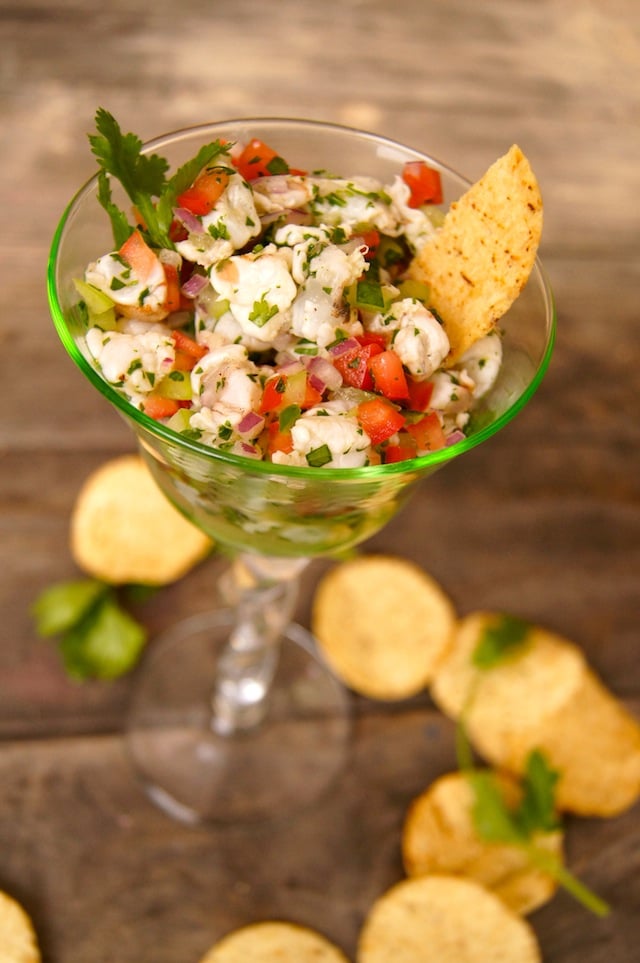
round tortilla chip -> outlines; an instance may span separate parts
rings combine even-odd
[[[357,957],[358,963],[489,963],[540,963],[542,958],[535,935],[528,923],[511,911],[493,894],[474,881],[446,875],[433,875],[406,880],[395,885],[376,901],[369,912],[360,935]]]
[[[335,946],[319,933],[297,924],[275,921],[266,921],[248,925],[229,934],[220,941],[206,954],[200,963],[348,963],[347,957]]]
[[[460,876],[472,879],[491,890],[512,910],[521,915],[528,914],[548,901],[557,890],[557,882],[549,875],[534,867],[521,848],[504,844],[488,843],[479,836],[474,826],[472,812],[474,797],[473,788],[463,773],[455,772],[440,777],[410,804],[402,831],[402,856],[405,869],[409,877],[439,874]],[[562,832],[538,833],[535,844],[562,859]],[[518,800],[521,792],[516,782],[504,774],[494,774],[506,802],[512,807]]]
[[[41,958],[34,929],[29,917],[20,904],[4,892],[0,891],[0,960],[10,963],[40,963]]]
[[[472,655],[485,629],[502,616],[479,611],[460,621],[451,648],[439,667],[431,687],[431,695],[438,706],[450,717],[458,719],[473,692],[465,714],[466,730],[472,744],[483,757],[495,765],[516,773],[523,773],[530,751],[539,749],[559,775],[556,791],[557,808],[585,816],[613,816],[625,811],[640,798],[640,724],[591,671],[580,649],[574,643],[534,625],[530,627],[526,645],[494,668],[483,671],[472,665]]]
[[[439,585],[417,566],[403,559],[381,555],[363,555],[337,565],[319,583],[313,603],[312,628],[324,657],[337,676],[354,691],[371,698],[381,700],[403,699],[415,695],[428,685],[438,663],[447,650],[455,624],[455,612],[452,604]]]
[[[452,203],[442,226],[416,255],[409,269],[410,276],[428,284],[431,292],[431,303],[441,318],[450,343],[450,351],[446,363],[454,364],[472,344],[491,331],[522,291],[534,265],[542,231],[543,206],[538,184],[528,160],[516,144],[507,153],[494,162],[482,177],[458,200]]]
[[[613,817],[632,807],[640,797],[640,724],[603,684],[591,670],[586,670],[577,689],[569,702],[561,707],[552,715],[545,717],[535,735],[536,746],[542,750],[550,764],[560,774],[556,789],[556,802],[559,809],[569,811],[581,816]],[[518,770],[522,769],[531,746],[528,740],[519,747],[520,753],[515,760]]]
[[[71,518],[71,550],[76,564],[90,575],[112,584],[136,583],[154,585],[163,585],[180,578],[211,550],[212,542],[174,508],[156,484],[141,457],[137,455],[124,455],[108,461],[87,478],[78,494]]]
[[[542,720],[554,714],[557,709],[570,701],[581,683],[586,667],[584,657],[578,647],[539,627],[530,625],[525,643],[513,651],[510,656],[489,670],[478,669],[472,662],[473,655],[486,630],[498,625],[503,618],[500,613],[474,612],[459,621],[451,646],[438,668],[431,686],[431,696],[446,715],[457,720],[465,708],[466,729],[471,742],[487,759],[510,770],[514,769],[514,742],[519,756],[521,745],[535,739]],[[473,699],[468,706],[468,700],[473,692]]]

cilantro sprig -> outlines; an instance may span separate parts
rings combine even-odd
[[[456,750],[458,766],[468,779],[473,791],[472,820],[479,837],[489,843],[513,845],[522,850],[531,864],[546,873],[590,911],[602,918],[610,912],[609,906],[570,872],[560,858],[536,843],[536,836],[560,830],[563,826],[555,805],[555,789],[560,773],[552,768],[541,749],[532,749],[527,758],[521,780],[521,798],[517,805],[510,807],[503,796],[494,773],[476,767],[467,731],[467,719],[483,673],[510,659],[528,643],[530,627],[525,621],[509,615],[503,615],[485,628],[472,655],[472,664],[481,671],[468,695],[456,729]]]
[[[114,587],[95,579],[80,579],[54,584],[42,591],[33,604],[31,609],[37,633],[45,638],[59,636],[59,647],[66,671],[73,678],[80,681],[91,678],[110,680],[120,677],[132,669],[137,662],[147,639],[147,631],[121,604],[120,596]],[[124,587],[121,594],[135,593],[135,587]]]
[[[173,249],[174,245],[169,236],[169,232],[178,196],[190,186],[198,175],[215,157],[228,154],[229,147],[217,140],[201,147],[196,156],[180,167],[172,177],[167,178],[169,166],[165,158],[155,153],[143,153],[143,143],[135,133],[123,133],[116,119],[105,108],[98,108],[95,116],[96,134],[89,135],[91,149],[101,167],[98,177],[98,200],[107,212],[111,221],[116,247],[120,247],[134,229],[127,216],[113,201],[109,176],[115,177],[121,184],[141,218],[144,226],[143,230],[152,246]]]

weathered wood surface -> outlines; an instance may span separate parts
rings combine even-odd
[[[639,714],[640,469],[638,291],[640,287],[640,12],[635,0],[560,2],[326,0],[322,3],[186,2],[114,0],[100,7],[77,0],[28,0],[20,5],[0,3],[0,137],[2,141],[1,358],[4,403],[0,429],[0,887],[17,895],[34,915],[47,963],[194,963],[222,932],[252,919],[279,916],[315,925],[352,954],[359,926],[370,901],[400,876],[399,829],[408,802],[435,775],[454,765],[451,727],[425,699],[386,708],[359,699],[353,767],[326,804],[278,828],[220,832],[176,827],[146,801],[130,772],[120,737],[131,681],[77,686],[65,677],[53,646],[37,638],[27,609],[39,589],[75,572],[67,547],[69,512],[82,477],[109,456],[134,447],[127,429],[73,369],[52,331],[43,283],[49,241],[66,201],[94,168],[85,141],[99,103],[144,137],[213,118],[260,115],[311,117],[363,126],[415,144],[474,178],[515,140],[528,152],[542,184],[546,209],[542,256],[556,292],[559,316],[557,349],[548,376],[530,406],[502,434],[426,482],[410,507],[368,546],[413,558],[441,581],[462,613],[480,607],[499,607],[545,624],[579,642],[607,684]],[[637,808],[615,820],[569,822],[569,858],[574,868],[616,908],[604,923],[561,896],[532,917],[547,963],[633,963],[640,935],[640,828]],[[221,560],[214,558],[147,604],[141,613],[154,634],[188,612],[208,609]],[[319,562],[308,573],[299,615],[306,620]]]

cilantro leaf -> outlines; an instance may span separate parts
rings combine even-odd
[[[98,160],[102,169],[118,179],[133,202],[138,193],[143,193],[157,197],[162,191],[168,166],[167,160],[156,154],[145,155],[141,153],[143,145],[139,137],[132,133],[123,134],[115,118],[103,108],[98,108],[95,117],[95,122],[98,134],[88,136],[92,150]]]
[[[127,219],[126,215],[112,200],[112,195],[108,177],[104,171],[101,171],[98,176],[98,199],[110,218],[116,247],[120,248],[131,234],[132,228]]]
[[[106,680],[112,680],[126,673],[136,664],[146,640],[146,630],[118,605],[114,595],[110,594],[105,596],[91,615],[72,628],[61,640],[60,647],[66,669],[71,676],[82,681],[90,677]]]
[[[479,836],[488,842],[517,844],[522,842],[524,837],[512,814],[508,809],[493,773],[473,770],[467,774],[474,792],[474,799],[472,813],[475,828]]]
[[[228,152],[228,148],[218,141],[202,147],[194,158],[183,165],[171,178],[167,180],[169,165],[165,158],[155,153],[143,153],[143,143],[137,135],[123,132],[114,117],[103,108],[98,108],[95,117],[97,133],[89,135],[91,149],[100,166],[98,199],[110,217],[117,247],[121,246],[133,230],[126,215],[112,200],[108,176],[112,176],[118,180],[135,207],[145,226],[144,230],[152,244],[157,247],[173,249],[174,245],[169,236],[169,230],[177,197],[192,184],[198,174],[216,155]]]
[[[38,634],[44,637],[61,636],[59,645],[66,671],[75,679],[83,680],[88,678],[113,679],[129,671],[136,664],[147,637],[147,631],[119,603],[116,590],[100,580],[83,579],[54,584],[39,594],[31,608]],[[123,591],[127,594],[136,587],[123,586]]]
[[[481,669],[489,669],[508,658],[526,643],[530,627],[528,623],[521,619],[504,613],[492,624],[487,626],[484,630],[472,656],[473,665]]]
[[[44,637],[54,636],[66,631],[83,619],[95,603],[106,592],[106,585],[96,580],[85,579],[56,583],[43,590],[36,599],[31,608],[38,634]]]
[[[561,829],[561,824],[556,815],[554,801],[554,790],[558,775],[548,764],[540,750],[533,750],[527,758],[522,783],[522,796],[517,806],[510,808],[503,796],[494,773],[476,769],[471,762],[471,752],[463,725],[458,725],[458,755],[461,767],[473,790],[473,799],[471,813],[474,826],[479,837],[489,843],[517,846],[525,853],[530,863],[553,878],[585,907],[598,916],[606,916],[610,910],[608,904],[595,894],[570,872],[559,857],[536,843],[536,835]]]
[[[555,808],[555,788],[560,774],[550,767],[544,754],[536,749],[529,753],[522,781],[523,796],[514,817],[523,836],[529,838],[536,832],[549,832],[558,829],[560,825]]]

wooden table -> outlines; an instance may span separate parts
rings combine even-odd
[[[54,644],[37,638],[28,608],[39,591],[53,581],[77,575],[68,548],[68,517],[82,478],[109,457],[134,448],[128,429],[74,369],[54,334],[45,298],[44,277],[49,240],[68,197],[95,169],[86,144],[96,106],[103,105],[143,137],[206,120],[236,116],[293,115],[363,126],[423,148],[474,178],[515,141],[528,153],[544,190],[546,217],[542,256],[555,290],[559,315],[557,348],[548,376],[533,401],[509,428],[423,485],[410,507],[366,547],[413,558],[443,584],[461,614],[482,607],[503,609],[548,626],[579,643],[608,686],[639,715],[640,429],[638,418],[638,292],[640,288],[640,16],[636,0],[576,3],[511,1],[347,0],[218,3],[118,0],[98,6],[81,0],[35,1],[0,9],[2,180],[2,353],[3,415],[0,425],[1,584],[0,671],[0,886],[21,900],[34,918],[47,963],[194,963],[223,932],[254,919],[282,917],[315,926],[353,955],[359,925],[373,899],[402,876],[398,835],[408,803],[434,776],[454,766],[452,728],[425,698],[390,707],[357,699],[353,765],[325,804],[282,826],[240,830],[190,829],[173,823],[145,799],[123,754],[122,727],[133,678],[111,683],[74,684],[65,676]],[[630,963],[638,958],[640,899],[640,809],[612,820],[568,820],[568,856],[572,868],[615,907],[608,920],[597,920],[562,894],[531,918],[548,963]],[[142,614],[153,635],[187,613],[207,610],[222,560],[215,557],[147,604]],[[299,615],[306,620],[319,562],[309,571]]]

